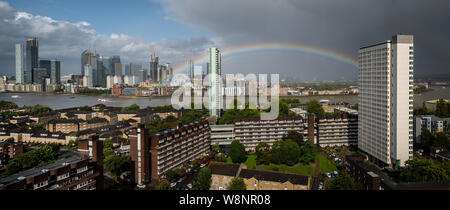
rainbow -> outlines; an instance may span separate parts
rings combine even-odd
[[[357,61],[355,58],[333,51],[317,47],[288,43],[259,43],[255,44],[241,45],[238,46],[224,49],[220,49],[222,57],[223,58],[229,57],[241,54],[264,52],[277,51],[275,52],[283,51],[309,54],[327,58],[335,61],[350,65],[354,68],[357,68]],[[188,65],[186,62],[175,67],[173,71],[173,75],[180,73],[186,72],[189,68],[189,63]],[[209,54],[207,54],[191,59],[194,64],[199,64],[206,63],[209,59]]]

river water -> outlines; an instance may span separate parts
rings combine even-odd
[[[83,106],[86,105],[92,106],[101,103],[109,106],[122,107],[137,104],[142,108],[150,106],[150,107],[166,105],[171,105],[171,97],[121,97],[103,96],[81,95],[71,95],[49,94],[23,93],[0,93],[0,100],[12,101],[20,106],[24,106],[25,105],[30,106],[38,104],[48,106],[53,109],[59,109]],[[414,95],[414,107],[422,106],[423,101],[441,98],[446,99],[450,99],[450,86],[432,86],[433,91],[426,92]],[[332,102],[347,102],[353,104],[357,103],[357,95],[339,95],[335,96],[297,96],[302,103],[305,103],[313,99],[319,100],[326,99]],[[106,99],[106,101],[100,101],[97,99]],[[13,95],[19,96],[13,99]]]

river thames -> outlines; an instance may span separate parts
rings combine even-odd
[[[12,101],[13,102],[20,106],[32,106],[38,104],[48,106],[53,109],[59,109],[83,106],[88,105],[90,106],[102,103],[108,106],[121,107],[128,106],[134,104],[136,104],[143,108],[150,106],[151,107],[167,105],[171,105],[171,97],[116,97],[112,96],[84,95],[52,94],[20,93],[0,93],[0,100]],[[450,86],[431,86],[432,91],[414,95],[414,107],[422,106],[423,101],[441,98],[446,99],[450,99]],[[301,103],[305,103],[313,99],[320,100],[325,99],[331,102],[345,102],[353,104],[357,103],[357,95],[331,95],[329,96],[297,96],[301,102]],[[104,101],[100,101],[99,99],[105,99]]]

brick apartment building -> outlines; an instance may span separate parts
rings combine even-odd
[[[3,165],[6,165],[9,160],[12,159],[16,158],[21,155],[24,151],[24,147],[22,144],[18,143],[13,143],[5,141],[0,141],[0,167],[1,169]]]
[[[352,177],[358,182],[362,184],[366,187],[366,190],[450,190],[450,180],[439,181],[431,182],[419,182],[397,183],[390,179],[387,175],[375,168],[369,165],[362,157],[355,155],[349,155],[344,159],[346,159],[345,168],[348,173]]]
[[[259,143],[264,142],[272,145],[275,141],[279,140],[290,131],[296,131],[303,134],[305,127],[305,123],[303,118],[299,116],[295,117],[280,117],[274,120],[262,120],[258,117],[254,118],[239,118],[235,120],[234,128],[235,138],[245,145],[246,150],[254,150]]]
[[[130,154],[132,162],[133,179],[138,186],[142,186],[151,181],[158,181],[168,170],[182,167],[191,161],[197,159],[201,156],[210,152],[210,128],[207,120],[201,120],[179,125],[174,129],[167,129],[153,134],[149,134],[147,129],[141,124],[137,128],[130,130],[129,134],[130,144]]]
[[[356,115],[344,113],[344,114],[327,115],[321,116],[317,116],[316,121],[316,127],[317,132],[316,135],[317,143],[321,146],[348,146],[352,145],[356,146],[358,138],[358,116]]]
[[[50,132],[57,132],[68,133],[81,131],[89,129],[96,128],[108,125],[109,124],[108,120],[107,120],[103,118],[93,118],[89,120],[77,119],[61,119],[63,118],[59,119],[50,120],[46,126],[46,129]]]
[[[78,152],[62,151],[58,161],[43,165],[8,176],[0,179],[0,190],[102,190],[104,185],[103,178],[103,142],[98,140],[95,136],[87,140],[80,141],[78,145]]]
[[[233,164],[216,163],[210,165],[211,172],[212,176],[211,181],[212,179],[210,190],[225,190],[233,178],[238,177],[243,179],[247,190],[310,190],[312,187],[312,177],[297,174],[260,170],[256,170],[246,169],[245,165]]]

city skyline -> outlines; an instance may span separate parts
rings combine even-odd
[[[445,38],[450,32],[443,25],[449,18],[445,11],[446,2],[436,1],[433,6],[417,1],[413,1],[403,8],[401,3],[393,2],[372,3],[357,1],[347,1],[347,5],[352,4],[352,8],[340,6],[335,3],[325,1],[314,6],[307,1],[298,2],[282,1],[277,4],[259,5],[252,1],[247,1],[241,4],[217,2],[194,1],[189,3],[166,0],[142,1],[131,5],[119,1],[115,6],[107,5],[108,10],[101,17],[97,15],[89,15],[73,18],[73,14],[80,10],[80,7],[71,7],[72,3],[46,3],[42,1],[9,1],[0,3],[0,13],[5,21],[0,24],[11,31],[0,31],[7,37],[0,44],[5,51],[0,56],[2,67],[1,74],[14,75],[14,44],[20,39],[38,37],[40,44],[40,59],[49,59],[56,58],[61,61],[61,74],[80,74],[79,54],[86,49],[96,50],[107,56],[120,55],[123,63],[141,63],[147,67],[149,54],[154,51],[161,59],[161,63],[171,62],[175,68],[190,59],[195,60],[198,56],[207,55],[208,48],[214,45],[223,50],[223,73],[250,72],[269,73],[278,72],[293,79],[317,80],[348,79],[356,80],[357,66],[336,59],[339,55],[356,60],[357,56],[353,49],[376,40],[382,41],[389,39],[390,35],[399,33],[414,34],[416,39],[420,44],[416,46],[416,74],[435,73],[446,73],[448,64],[448,42]],[[156,32],[131,28],[113,18],[111,12],[122,12],[130,15],[128,20],[141,20],[142,25],[132,24],[139,28],[148,27],[142,21],[148,18]],[[146,5],[152,16],[131,14],[128,10]],[[266,47],[268,43],[282,43],[289,45],[301,46],[296,52],[285,48]],[[254,50],[244,50],[239,53],[225,53],[249,44],[255,46]],[[214,5],[224,11],[217,11],[213,6],[209,14],[205,8]],[[236,11],[231,18],[222,18],[231,11]],[[258,14],[269,12],[270,19]],[[372,8],[373,12],[367,14],[360,12]],[[396,10],[402,17],[394,16]],[[95,2],[92,6],[99,6],[100,2]],[[60,7],[61,11],[55,11],[55,7]],[[68,15],[62,15],[62,11],[66,11]],[[307,10],[316,11],[313,15]],[[376,26],[377,30],[367,26]],[[122,11],[120,6],[127,6]],[[297,22],[290,22],[293,17]],[[317,18],[321,13],[324,17]],[[407,20],[415,23],[410,25]],[[111,24],[118,26],[110,28]]]

